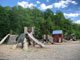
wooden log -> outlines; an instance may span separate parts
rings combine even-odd
[[[7,38],[10,34],[7,34],[0,42],[1,45]]]
[[[28,39],[24,38],[24,44],[23,49],[27,51],[28,49],[28,45],[27,40]]]
[[[28,29],[26,28],[28,27],[24,27],[24,34],[26,34]]]
[[[30,33],[34,34],[34,31],[35,27],[32,27],[32,32]]]

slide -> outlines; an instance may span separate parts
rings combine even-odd
[[[10,34],[7,34],[0,42],[0,44],[2,44]]]
[[[28,33],[29,38],[35,42],[42,47],[45,47],[45,45],[38,41],[32,34]]]

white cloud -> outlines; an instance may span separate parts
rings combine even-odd
[[[45,0],[48,2],[49,2],[49,0]]]
[[[78,13],[68,13],[70,14],[64,13],[64,15],[70,18],[71,17],[76,17],[80,16],[80,14]]]
[[[70,0],[64,0],[66,1],[62,0],[58,2],[53,4],[55,8],[63,8],[68,7],[69,2],[70,3],[75,4],[77,4],[77,2]]]
[[[54,8],[53,7],[53,5],[47,5],[47,6],[43,3],[42,3],[39,8],[43,10],[48,9]]]
[[[36,1],[37,4],[40,4],[40,1]]]
[[[77,2],[73,1],[70,3],[77,4]]]
[[[22,6],[24,8],[28,8],[29,7],[30,8],[34,6],[35,6],[37,5],[32,3],[28,4],[30,3],[23,1],[22,2],[18,2],[18,5]]]
[[[80,24],[80,20],[75,21],[77,22],[73,22],[79,24]]]

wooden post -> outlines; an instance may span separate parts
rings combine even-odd
[[[34,31],[35,27],[32,27],[32,32],[31,33],[34,37]],[[33,46],[35,46],[35,42],[33,40],[32,43],[33,41]]]
[[[35,27],[32,27],[32,34],[34,34],[34,31]]]
[[[28,45],[27,40],[28,39],[24,38],[24,45],[23,49],[26,50],[28,50]]]
[[[28,33],[27,32],[27,27],[24,27],[24,34]]]

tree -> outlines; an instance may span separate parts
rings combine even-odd
[[[13,34],[19,34],[23,33],[24,30],[23,30],[25,26],[30,27],[36,26],[35,27],[35,37],[39,38],[40,40],[43,34],[47,34],[51,35],[53,30],[63,30],[64,35],[65,33],[72,34],[70,33],[75,33],[78,39],[80,39],[80,32],[79,34],[80,28],[80,24],[76,24],[71,21],[71,19],[66,19],[64,15],[61,11],[57,11],[55,15],[54,12],[52,10],[48,9],[46,11],[42,11],[36,8],[37,7],[29,8],[24,8],[20,6],[8,7],[4,7],[0,6],[0,39],[8,33],[9,33],[10,30],[14,31],[13,32]]]
[[[9,23],[10,23],[9,19],[8,15],[9,16],[7,8],[5,8],[1,6],[0,7],[0,41],[1,39],[1,38],[7,34],[8,32],[9,34]]]

